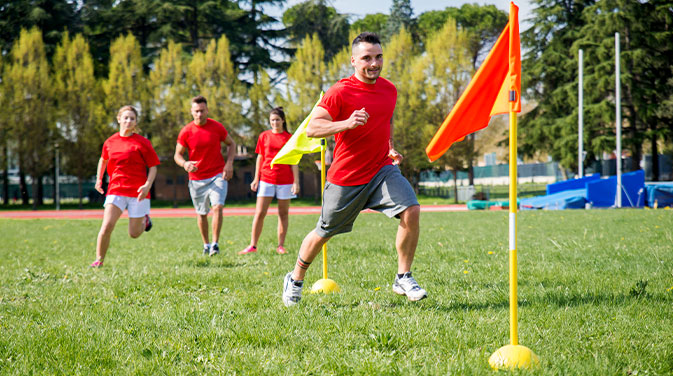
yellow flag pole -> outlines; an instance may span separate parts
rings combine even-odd
[[[509,142],[510,150],[509,173],[510,177],[509,196],[509,264],[510,310],[510,335],[511,345],[518,345],[518,293],[517,288],[518,284],[517,273],[517,269],[516,216],[518,207],[517,198],[517,118],[515,112],[510,111],[510,131]]]
[[[326,151],[326,141],[323,137],[321,140],[321,203],[325,204],[324,203],[324,193],[326,177],[325,169],[326,169],[325,157]],[[323,261],[323,279],[328,280],[327,252],[327,245],[326,243],[322,245]]]
[[[491,355],[489,362],[492,368],[497,369],[504,368],[508,369],[523,368],[527,369],[539,366],[539,358],[526,346],[519,345],[518,334],[518,290],[517,267],[516,216],[518,208],[517,201],[517,121],[516,112],[510,110],[510,126],[509,145],[510,149],[509,170],[510,179],[509,194],[509,290],[510,326],[510,345],[503,346]],[[510,91],[510,102],[516,101],[516,91]]]
[[[325,243],[322,248],[323,260],[323,278],[315,282],[311,291],[313,293],[317,293],[321,292],[326,294],[340,291],[340,289],[336,282],[328,278],[327,265],[327,244]],[[321,141],[321,202],[324,203],[324,193],[326,178],[325,179],[326,169],[325,157],[326,151],[326,141],[323,137]]]

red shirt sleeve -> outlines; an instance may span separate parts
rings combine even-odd
[[[255,153],[263,156],[264,148],[264,140],[266,133],[267,132],[263,132],[259,135],[258,140],[256,146]]]
[[[106,140],[103,145],[101,158],[106,161],[109,160],[109,146],[107,140]]]
[[[141,151],[142,156],[146,163],[148,168],[159,165],[160,163],[158,156],[153,147],[151,143],[148,139],[143,139],[143,147]]]
[[[338,83],[331,87],[323,97],[319,105],[321,107],[328,111],[333,121],[337,121],[338,117],[341,112],[342,105],[342,101],[340,93],[340,89],[341,85]]]
[[[190,148],[189,147],[187,143],[187,133],[186,131],[188,126],[184,126],[179,133],[177,141],[179,144],[186,148]]]
[[[228,132],[224,126],[222,126],[221,129],[220,136],[221,142],[225,142],[228,135]]]

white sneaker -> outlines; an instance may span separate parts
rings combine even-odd
[[[288,307],[292,306],[296,304],[301,300],[303,284],[303,281],[292,281],[291,277],[293,272],[290,272],[285,275],[282,297],[283,303]],[[296,283],[299,282],[299,284]]]
[[[427,293],[426,290],[422,289],[416,281],[412,276],[411,272],[407,272],[399,279],[396,275],[395,281],[392,287],[393,292],[400,295],[405,295],[411,301],[418,301],[427,297]]]

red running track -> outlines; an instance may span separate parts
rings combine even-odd
[[[21,219],[43,219],[47,218],[58,219],[83,219],[102,218],[103,214],[103,209],[88,209],[86,210],[63,210],[57,211],[53,210],[45,211],[0,211],[0,218]],[[163,208],[159,209],[151,209],[151,216],[159,218],[178,217],[195,217],[196,215],[193,208]],[[421,212],[444,212],[467,211],[466,205],[421,205]],[[313,206],[311,207],[290,207],[290,215],[319,215],[321,210],[320,206]],[[223,215],[228,216],[250,216],[254,215],[255,208],[225,208],[223,210]],[[272,215],[277,215],[277,208],[270,206],[268,214]],[[128,216],[125,210],[123,217]]]

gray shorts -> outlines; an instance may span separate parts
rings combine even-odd
[[[202,215],[207,215],[210,210],[210,206],[220,205],[224,205],[229,183],[223,179],[223,174],[219,174],[211,178],[200,180],[190,180],[188,185],[191,198],[197,214]]]
[[[327,182],[325,188],[321,215],[315,230],[316,234],[322,237],[330,237],[338,234],[352,231],[353,223],[361,211],[365,209],[372,209],[386,214],[389,218],[396,217],[410,206],[419,205],[414,192],[408,181],[401,173],[397,166],[388,165],[381,168],[368,184],[353,186],[340,186]]]

